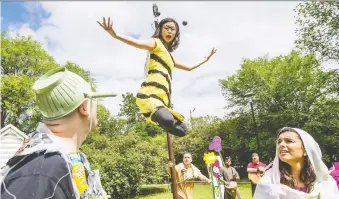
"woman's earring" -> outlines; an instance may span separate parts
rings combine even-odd
[[[304,154],[305,158],[307,155],[305,152]]]

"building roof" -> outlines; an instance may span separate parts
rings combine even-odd
[[[0,138],[11,132],[21,139],[28,138],[28,136],[17,128],[11,124],[10,124],[6,126],[0,130]]]

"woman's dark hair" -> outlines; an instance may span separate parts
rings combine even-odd
[[[308,193],[312,190],[313,186],[314,183],[316,179],[316,175],[313,167],[308,156],[304,156],[304,162],[303,167],[300,174],[300,178],[303,183],[304,183]],[[279,164],[280,178],[281,184],[284,184],[292,188],[296,188],[295,180],[291,173],[291,166],[288,164],[284,162],[279,159]],[[288,127],[284,127],[278,131],[278,138],[282,133],[287,132],[293,132],[297,134],[303,145],[304,146],[303,142],[298,132],[292,128]]]
[[[170,44],[169,43],[168,48],[169,52],[173,52],[179,45],[180,41],[180,32],[178,23],[173,19],[171,18],[166,18],[162,20],[161,20],[159,24],[152,37],[153,38],[159,38],[164,44],[164,39],[162,38],[161,33],[162,28],[165,23],[171,22],[175,23],[176,27],[176,34],[174,38]]]

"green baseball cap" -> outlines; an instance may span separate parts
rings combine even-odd
[[[64,67],[58,67],[58,68],[51,70],[45,74],[41,77],[34,83],[33,88],[35,91],[37,104],[45,120],[53,120],[58,119],[65,116],[73,111],[82,104],[86,98],[95,98],[114,97],[118,95],[114,93],[96,93],[91,92],[91,87],[89,83],[85,81],[82,77],[68,70]]]

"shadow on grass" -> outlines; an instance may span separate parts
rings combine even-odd
[[[142,187],[140,191],[139,196],[144,196],[152,194],[156,194],[161,193],[168,192],[168,187],[166,186],[160,186],[162,187],[156,186],[158,187],[152,186],[148,186],[146,187]]]

